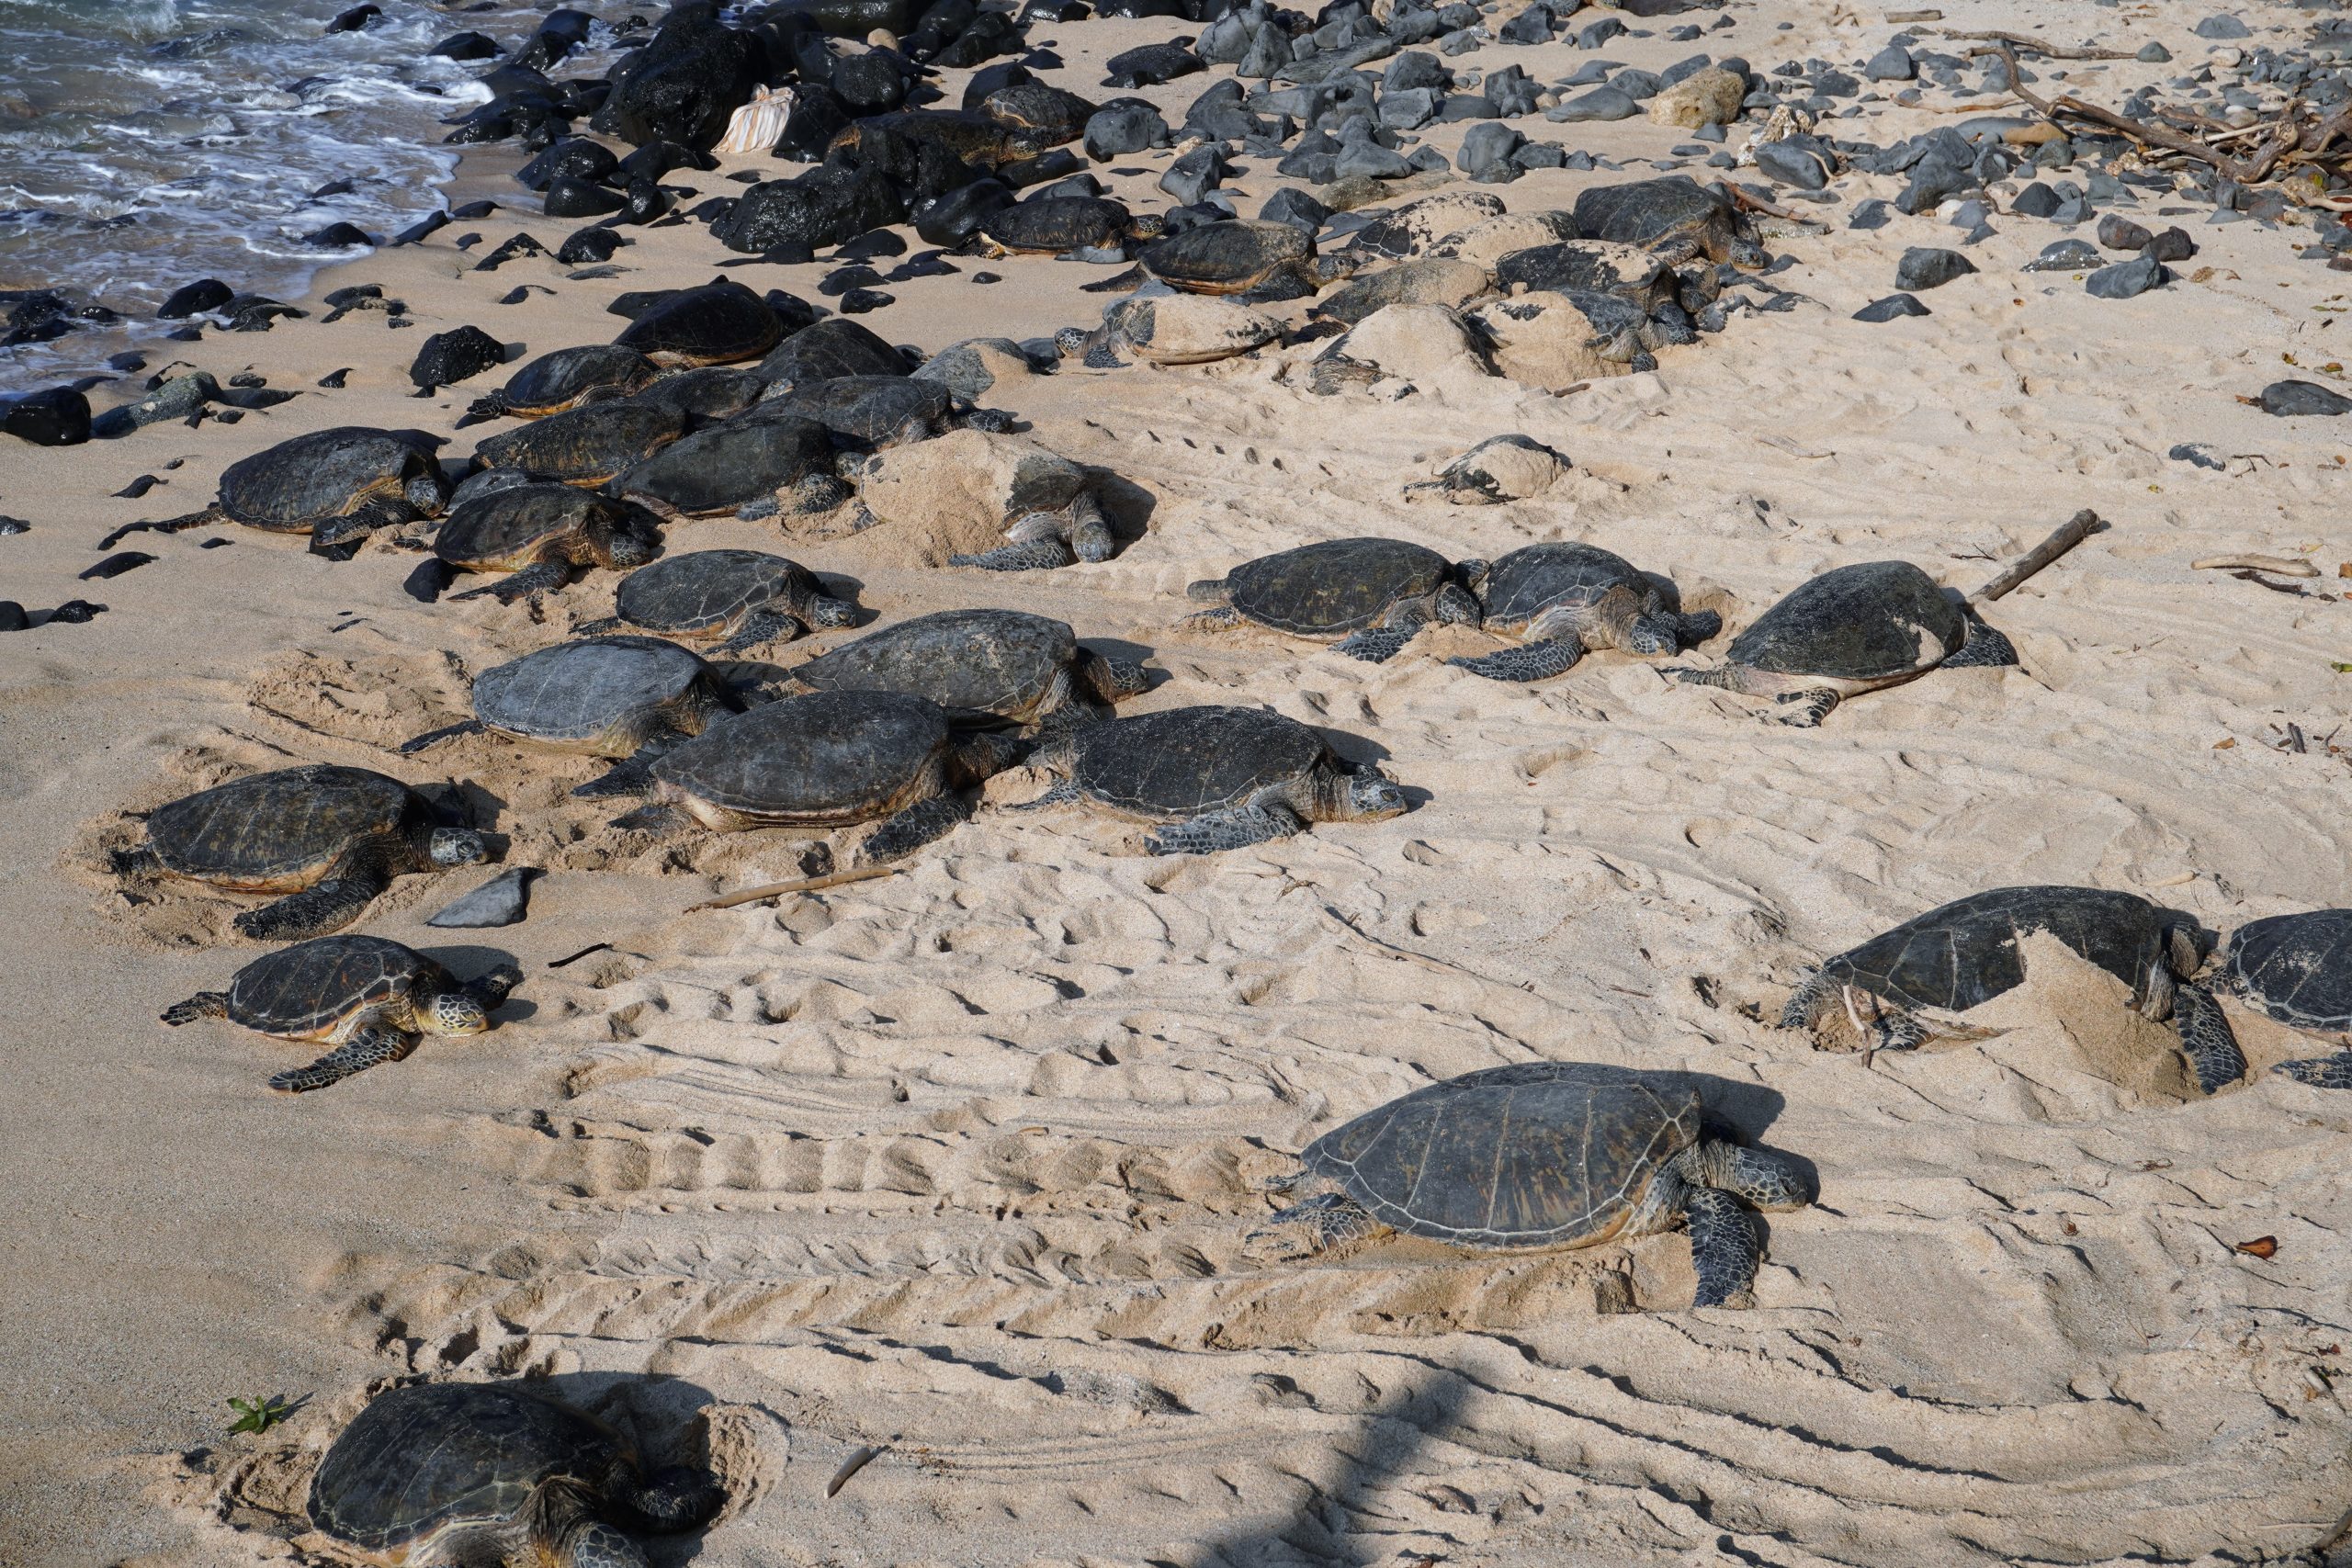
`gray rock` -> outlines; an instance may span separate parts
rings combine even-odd
[[[2265,412],[2282,417],[2314,416],[2337,416],[2352,411],[2352,400],[2317,384],[2300,380],[2282,380],[2265,388],[2257,401]]]
[[[1387,92],[1379,99],[1378,120],[1384,129],[1398,131],[1413,130],[1427,123],[1436,116],[1440,105],[1436,89],[1422,87]]]
[[[2176,225],[2152,236],[2143,252],[2161,262],[2169,263],[2189,259],[2196,254],[2197,247],[2184,230]]]
[[[1892,220],[1893,210],[1888,202],[1879,198],[1871,198],[1858,205],[1849,222],[1849,229],[1860,231],[1873,231],[1883,227]]]
[[[2250,37],[2250,30],[2245,22],[2232,15],[2217,14],[2198,22],[2192,30],[2198,37],[2210,39],[2236,39]]]
[[[208,373],[198,371],[172,378],[140,400],[101,413],[92,421],[92,434],[101,438],[113,438],[151,424],[185,418],[221,393],[216,379]]]
[[[1909,51],[1899,43],[1890,43],[1866,63],[1863,74],[1871,81],[1910,81],[1917,77],[1917,66]]]
[[[1128,101],[1103,107],[1086,121],[1082,143],[1089,157],[1099,163],[1167,143],[1170,129],[1156,107],[1138,101]]]
[[[2010,209],[2015,214],[2046,220],[2057,211],[2062,200],[2049,184],[2037,180],[2025,186],[2011,202]]]
[[[1852,320],[1874,323],[1885,322],[1903,317],[1924,317],[1931,313],[1927,307],[1914,297],[1905,293],[1898,293],[1875,301],[1854,313]]]
[[[2034,260],[2026,264],[2022,270],[2033,272],[2076,271],[2098,266],[2104,258],[2094,247],[2083,241],[2071,239],[2055,243],[2044,248]]]
[[[2152,41],[2142,48],[2134,57],[2138,62],[2151,63],[2169,62],[2175,57],[2160,43]]]
[[[1278,190],[1267,200],[1260,214],[1261,220],[1291,223],[1313,232],[1318,231],[1330,215],[1329,209],[1312,196],[1301,190],[1287,186]]]
[[[1898,289],[1905,292],[1932,289],[1979,270],[1973,262],[1957,251],[1932,247],[1912,247],[1905,250],[1899,264],[1895,281]]]
[[[428,919],[426,924],[438,928],[482,928],[508,926],[524,920],[527,908],[529,882],[542,873],[537,867],[508,868],[441,908]]]
[[[1639,107],[1630,96],[1612,87],[1604,86],[1563,103],[1544,114],[1548,120],[1564,123],[1617,121],[1633,118],[1640,112]]]
[[[2226,463],[2209,448],[2200,444],[2183,443],[2172,446],[2166,456],[2173,460],[2188,462],[2197,467],[2216,471],[2226,471]]]
[[[1577,48],[1589,51],[1600,48],[1609,40],[1628,31],[1624,22],[1611,16],[1595,22],[1578,31],[1575,40]]]
[[[1454,164],[1461,173],[1476,183],[1506,183],[1517,177],[1520,171],[1510,161],[1524,141],[1521,133],[1501,122],[1485,122],[1473,127],[1464,138]]]
[[[2144,254],[2135,259],[2102,268],[2091,274],[2086,281],[2086,291],[2095,297],[2110,299],[2130,299],[2161,286],[2169,279],[2170,274],[2161,262]]]
[[[1820,154],[1804,143],[1812,139],[1792,137],[1756,148],[1756,167],[1775,181],[1805,190],[1823,190],[1828,183],[1828,172]]]
[[[1210,143],[1195,147],[1173,162],[1158,183],[1158,187],[1182,207],[1198,204],[1209,191],[1217,188],[1227,169],[1223,146]]]
[[[2117,213],[2109,213],[2101,218],[2096,231],[2098,243],[2108,250],[2141,252],[2151,243],[2153,236],[2147,229]]]
[[[1400,178],[1413,173],[1412,165],[1400,154],[1366,137],[1344,143],[1334,163],[1334,178],[1360,175],[1377,179]]]
[[[1450,73],[1440,59],[1423,51],[1408,51],[1398,55],[1390,62],[1383,76],[1381,85],[1383,92],[1400,92],[1424,88],[1442,90],[1449,85]]]

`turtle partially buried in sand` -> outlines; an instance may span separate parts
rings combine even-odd
[[[859,611],[854,604],[828,594],[815,574],[790,559],[757,551],[729,549],[692,552],[644,566],[623,580],[616,592],[616,616],[577,627],[583,636],[614,631],[625,625],[665,636],[698,640],[718,639],[712,656],[731,657],[763,642],[793,640],[811,630],[855,626]]]
[[[1806,1168],[1784,1154],[1746,1146],[1708,1123],[1699,1089],[1680,1076],[1577,1063],[1530,1062],[1480,1070],[1411,1092],[1320,1136],[1299,1156],[1302,1171],[1282,1187],[1308,1197],[1272,1216],[1268,1227],[1305,1226],[1308,1251],[1394,1230],[1474,1248],[1501,1250],[1574,1248],[1686,1227],[1698,1281],[1693,1306],[1747,1306],[1763,1249],[1747,1205],[1769,1211],[1800,1210],[1813,1201]]]
[[[1494,561],[1473,584],[1484,603],[1484,628],[1520,637],[1520,646],[1482,656],[1453,658],[1449,662],[1491,679],[1519,682],[1541,680],[1570,671],[1589,650],[1608,649],[1645,657],[1673,654],[1717,634],[1722,618],[1712,611],[1681,615],[1653,580],[1611,552],[1577,542],[1549,542],[1513,550]]]
[[[726,1503],[726,1493],[707,1472],[683,1466],[646,1472],[630,1442],[605,1423],[533,1388],[505,1382],[412,1384],[379,1393],[329,1447],[311,1482],[306,1512],[315,1529],[379,1564],[531,1563],[548,1568],[644,1568],[647,1560],[633,1533],[682,1533],[709,1521]]]
[[[489,852],[480,833],[444,823],[429,803],[401,782],[365,769],[317,763],[238,779],[170,802],[148,815],[144,845],[114,853],[113,868],[122,875],[163,874],[234,891],[280,893],[288,897],[234,917],[236,930],[258,941],[288,941],[324,935],[352,922],[396,877],[480,863]]]
[[[1770,264],[1752,221],[1722,192],[1702,186],[1688,175],[1673,175],[1644,181],[1589,188],[1578,195],[1572,214],[1577,230],[1587,239],[1615,242],[1643,247],[1670,267],[1699,258],[1732,265],[1743,271],[1757,271]]]
[[[2240,928],[2231,936],[2226,961],[2214,979],[2215,987],[2244,1000],[2276,1021],[2300,1031],[2337,1036],[2339,1046],[2352,1029],[2352,909],[2332,908],[2256,919]],[[2352,1050],[2341,1049],[2326,1056],[2278,1062],[2273,1070],[2314,1088],[2352,1089]]]
[[[1057,727],[1106,717],[1119,700],[1148,689],[1144,667],[1083,648],[1067,623],[1013,610],[969,609],[935,612],[874,631],[794,668],[789,678],[805,688],[824,691],[888,691],[922,696],[941,705],[957,723]]]
[[[1290,836],[1317,822],[1380,820],[1404,813],[1408,804],[1402,789],[1374,767],[1353,767],[1340,760],[1316,731],[1295,720],[1263,710],[1210,705],[1181,708],[1082,727],[1050,739],[1027,759],[1031,765],[1059,776],[1051,789],[1015,809],[1029,810],[1070,804],[1094,804],[1132,818],[1165,824],[1145,838],[1151,854],[1207,853]]]
[[[201,992],[164,1010],[161,1021],[175,1028],[202,1018],[222,1018],[271,1038],[334,1047],[308,1066],[277,1074],[268,1081],[271,1089],[296,1093],[324,1088],[368,1067],[406,1057],[424,1033],[462,1037],[489,1030],[491,1015],[523,977],[512,964],[502,964],[476,980],[461,984],[437,963],[393,940],[349,933],[318,938],[266,954],[239,970],[225,992]]]
[[[454,596],[459,600],[492,594],[505,604],[562,588],[581,570],[592,567],[625,570],[650,562],[662,548],[661,521],[642,506],[558,483],[533,483],[491,491],[455,507],[432,543],[434,555],[456,571],[509,573],[502,581]]]
[[[2036,886],[1989,890],[1936,908],[1826,961],[1797,987],[1783,1010],[1781,1028],[1811,1031],[1831,1043],[1881,1049],[1912,1049],[1940,1032],[1968,1032],[1957,1016],[1996,999],[2028,979],[2022,942],[2030,932],[2047,932],[2081,957],[2132,987],[2132,1005],[2146,1018],[2172,1020],[2197,1081],[2208,1094],[2244,1077],[2247,1066],[2226,1020],[2209,991],[2191,982],[2211,950],[2214,938],[2194,918],[2127,893],[2081,887]]]
[[[1273,318],[1234,300],[1209,296],[1170,295],[1155,299],[1126,299],[1107,306],[1102,325],[1091,331],[1076,327],[1060,329],[1055,339],[1058,352],[1091,369],[1125,368],[1132,356],[1157,365],[1199,365],[1238,355],[1283,337],[1283,324]]]
[[[1371,662],[1385,662],[1430,623],[1476,626],[1482,616],[1478,601],[1464,584],[1485,570],[1483,562],[1456,566],[1433,549],[1393,538],[1362,537],[1320,542],[1247,561],[1222,579],[1194,581],[1187,587],[1187,598],[1217,606],[1188,616],[1182,625],[1199,631],[1226,630],[1251,622],[1295,636],[1335,642],[1335,651]]]
[[[358,427],[335,427],[296,436],[232,464],[222,473],[215,503],[203,511],[152,525],[153,531],[171,532],[227,521],[270,532],[309,535],[312,552],[346,558],[374,531],[440,515],[448,494],[432,439],[416,433]]]

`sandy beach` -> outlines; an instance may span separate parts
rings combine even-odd
[[[479,734],[405,757],[401,740],[467,716],[469,678],[611,615],[616,572],[592,570],[538,607],[404,594],[417,556],[376,542],[342,563],[230,525],[122,541],[160,558],[110,581],[79,581],[110,529],[208,505],[225,466],[302,432],[345,424],[431,431],[453,464],[507,424],[456,425],[505,370],[415,397],[406,368],[425,335],[472,323],[526,357],[615,335],[618,295],[730,277],[816,302],[831,261],[786,265],[725,252],[701,224],[634,228],[604,277],[537,256],[472,270],[508,237],[562,238],[499,146],[470,150],[447,198],[502,209],[320,276],[305,319],[167,347],[223,382],[248,370],[300,397],[246,417],[49,449],[0,436],[1,597],[107,611],[0,637],[0,923],[8,931],[0,1261],[0,1563],[160,1567],[345,1561],[300,1517],[319,1455],[390,1381],[533,1377],[723,1480],[730,1501],[707,1531],[645,1542],[653,1562],[734,1565],[1958,1565],[2301,1562],[2352,1504],[2351,1098],[2267,1071],[2327,1046],[2228,1001],[2249,1077],[2209,1098],[2117,980],[2050,943],[1977,1038],[1862,1056],[1773,1027],[1790,990],[1819,960],[1949,898],[2018,883],[2132,891],[2226,933],[2255,918],[2346,904],[2346,478],[2352,427],[2250,403],[2282,376],[2340,384],[2344,274],[2312,258],[2312,213],[2238,221],[2148,187],[2111,209],[2195,241],[2165,287],[2118,300],[2025,264],[2074,229],[1995,207],[1968,275],[1918,295],[1929,314],[1866,322],[1907,247],[1962,243],[1933,211],[1849,227],[1905,179],[1854,171],[1759,224],[1781,303],[1562,393],[1452,361],[1318,395],[1313,336],[1206,364],[1005,376],[984,396],[1045,446],[1122,480],[1114,559],[1015,575],[946,567],[940,536],[727,519],[672,524],[666,547],[773,550],[854,594],[867,621],[752,655],[779,671],[876,626],[965,605],[1031,610],[1155,672],[1124,714],[1222,702],[1287,715],[1405,785],[1412,809],[1205,857],[1144,854],[1139,827],[1089,809],[1012,812],[1050,782],[1026,767],[989,779],[978,816],[885,877],[715,912],[686,905],[808,869],[812,832],[630,834],[571,791],[603,765]],[[1663,661],[1603,651],[1538,684],[1481,681],[1444,660],[1504,646],[1492,631],[1444,625],[1378,665],[1268,630],[1193,631],[1185,586],[1279,548],[1365,534],[1418,541],[1462,561],[1565,538],[1616,551],[1736,630],[1819,570],[1897,558],[1967,592],[2086,507],[2110,525],[1985,611],[2021,664],[1944,671],[1850,700],[1811,731],[1758,722],[1758,703],[1662,675]],[[1698,1074],[1715,1114],[1817,1175],[1818,1202],[1772,1216],[1752,1308],[1694,1310],[1690,1243],[1675,1233],[1560,1252],[1481,1253],[1393,1235],[1304,1260],[1263,1254],[1264,1189],[1314,1137],[1404,1092],[1476,1069],[1550,1059]],[[526,976],[495,1028],[296,1098],[264,1088],[308,1048],[156,1015],[260,955],[229,921],[254,899],[111,874],[142,813],[202,786],[298,762],[340,762],[454,790],[535,880],[524,923],[454,932],[424,922],[485,870],[401,878],[359,923],[469,975],[511,959]],[[2197,36],[2211,5],[1947,0],[1910,37],[2004,28],[2173,62],[2030,60],[2040,82],[2109,105],[2233,51],[2306,49],[2323,11],[2245,0],[2240,41]],[[958,254],[859,321],[919,351],[1099,322],[1114,265]],[[1738,1],[1629,24],[1600,53],[1656,72],[1694,52],[1856,70],[1902,28],[1883,7]],[[1412,183],[1541,213],[1677,159],[1690,132],[1647,119],[1563,124],[1510,122],[1615,167]],[[1531,499],[1453,507],[1411,489],[1480,441],[1516,432],[1574,467]],[[1199,28],[1169,17],[1031,25],[1067,63],[1043,77],[1101,102],[1105,58]],[[1864,97],[1819,133],[1886,144],[2017,102],[1924,86],[1919,105]],[[1595,55],[1566,37],[1449,58],[1555,84]],[[1137,212],[1163,209],[1164,149],[1092,166]],[[794,168],[756,153],[666,177],[699,200]],[[357,282],[406,302],[413,329],[315,301]],[[1247,217],[1289,181],[1248,155],[1225,183]],[[1136,90],[1174,124],[1226,67]],[[269,1432],[232,1437],[228,1399],[299,1402]],[[2190,562],[2253,552],[2317,570],[2249,580]],[[1419,132],[1452,157],[1464,123]]]

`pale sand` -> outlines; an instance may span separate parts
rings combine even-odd
[[[2341,722],[2343,430],[2233,400],[2335,355],[2338,276],[2292,257],[2296,232],[2187,221],[2203,251],[2171,288],[2120,304],[2017,267],[2059,231],[2009,217],[1923,321],[1856,324],[1905,245],[1955,243],[1932,219],[1772,240],[1817,308],[1747,317],[1660,367],[1556,400],[1498,380],[1393,400],[1295,386],[1317,344],[1191,370],[1066,371],[991,392],[1057,451],[1111,468],[1153,497],[1148,532],[1108,564],[1010,579],[927,569],[899,532],[779,545],[773,526],[684,525],[670,546],[766,546],[846,578],[885,619],[971,603],[1038,609],[1168,672],[1136,708],[1255,702],[1329,728],[1416,791],[1415,812],[1194,863],[1140,857],[1130,827],[1084,812],[981,816],[895,876],[771,908],[679,916],[707,893],[797,872],[797,835],[627,842],[566,792],[591,766],[477,739],[403,761],[389,746],[462,710],[463,677],[607,612],[605,573],[528,612],[402,596],[413,557],[374,548],[340,566],[243,529],[126,540],[164,558],[113,582],[74,582],[107,527],[199,507],[226,462],[326,423],[449,426],[495,377],[412,400],[403,369],[425,333],[470,321],[535,352],[611,336],[615,292],[704,279],[720,257],[699,226],[639,232],[616,280],[569,285],[544,261],[475,276],[448,240],[572,227],[500,215],[322,281],[381,281],[422,323],[391,334],[372,313],[195,344],[192,362],[297,389],[347,365],[352,385],[224,426],[0,457],[6,594],[41,607],[86,592],[109,615],[0,640],[10,1116],[0,1231],[0,1562],[222,1563],[281,1559],[314,1455],[382,1378],[545,1371],[643,1427],[657,1448],[698,1406],[738,1499],[719,1526],[654,1560],[729,1564],[2241,1562],[2308,1544],[2346,1505],[2350,1100],[2265,1077],[2184,1103],[2159,1032],[2119,1024],[2092,983],[2052,962],[1993,1038],[1864,1062],[1763,1026],[1810,962],[1946,897],[2011,882],[2081,882],[2140,891],[2216,925],[2345,900],[2341,760],[2277,749]],[[1377,668],[1269,635],[1176,634],[1184,581],[1310,538],[1385,532],[1487,558],[1534,538],[1585,537],[1670,576],[1736,627],[1815,570],[1898,555],[1963,588],[2086,505],[2116,525],[1992,610],[2026,669],[1937,673],[1792,732],[1614,653],[1532,689],[1479,682],[1438,661],[1491,640],[1451,628]],[[155,1013],[250,958],[218,898],[127,904],[97,868],[130,809],[298,758],[477,782],[538,882],[526,925],[445,934],[420,921],[482,873],[403,881],[363,925],[476,966],[512,953],[527,977],[499,1030],[290,1101],[261,1087],[295,1052],[216,1023],[167,1032]],[[1546,1257],[1468,1257],[1397,1240],[1299,1265],[1245,1251],[1263,1182],[1318,1131],[1433,1077],[1539,1057],[1684,1068],[1714,1077],[1732,1120],[1818,1166],[1821,1205],[1775,1218],[1754,1311],[1695,1313],[1679,1235]],[[1100,268],[964,259],[867,323],[922,348],[1093,320]],[[1946,24],[2169,45],[2182,62],[2074,78],[2101,101],[2203,59],[2199,5],[1945,4]],[[1611,60],[1866,58],[1892,28],[1775,0],[1695,45],[1619,39]],[[1492,510],[1405,502],[1399,487],[1505,430],[1554,444],[1581,473],[1550,496]],[[2324,577],[2290,599],[2187,563],[2235,550],[2311,554]],[[1050,28],[1091,96],[1102,54],[1188,29],[1159,21]],[[1662,155],[1682,132],[1523,121],[1530,134],[1614,154]],[[266,1439],[224,1438],[228,1395],[311,1396]],[[1528,211],[1643,169],[1484,186]],[[1557,79],[1584,57],[1556,45],[1454,61]],[[2234,1010],[2256,1069],[2314,1043]],[[1883,141],[1938,120],[1889,108],[1837,130]],[[141,502],[103,498],[175,456],[189,461]],[[811,296],[822,266],[731,271]],[[2165,459],[2182,440],[2233,457],[2226,475]],[[454,197],[516,194],[483,158]],[[829,1501],[825,1483],[865,1445],[886,1450]],[[2249,3],[2240,13],[2301,39],[2291,6]],[[1208,77],[1147,92],[1179,111]]]

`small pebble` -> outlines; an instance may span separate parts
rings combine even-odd
[[[154,561],[157,558],[148,553],[134,550],[117,553],[93,565],[78,574],[78,580],[85,581],[111,579]]]

